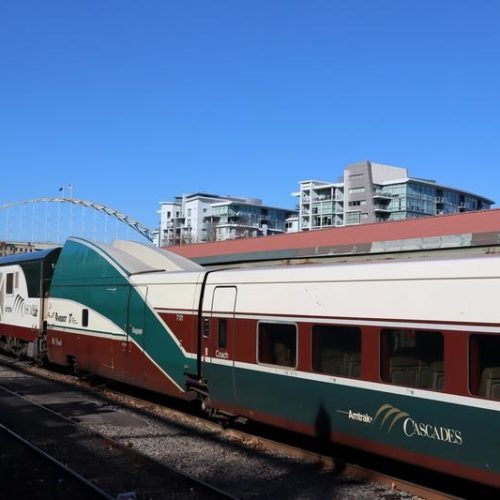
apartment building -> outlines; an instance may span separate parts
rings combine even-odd
[[[202,193],[196,193],[177,197],[171,202],[161,202],[160,217],[159,246],[166,246],[241,238],[262,236],[286,232],[286,221],[289,217],[298,215],[296,211],[288,209],[266,206],[258,199],[233,197]]]
[[[460,189],[453,188],[440,184],[433,180],[421,179],[409,176],[406,168],[392,166],[366,161],[350,164],[344,170],[343,176],[336,183],[314,180],[300,181],[300,191],[293,194],[299,198],[299,211],[297,225],[299,231],[357,224],[414,218],[435,215],[487,209],[491,208],[494,201],[479,195]]]

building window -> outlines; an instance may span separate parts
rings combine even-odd
[[[381,377],[384,382],[403,386],[434,390],[442,390],[444,383],[444,343],[443,336],[440,332],[422,331],[416,331],[412,329],[383,329],[380,334],[381,348]]]
[[[349,212],[347,213],[346,214],[346,224],[356,224],[360,223],[361,216],[361,212]]]
[[[366,191],[366,187],[358,187],[354,188],[349,188],[348,192],[351,194],[360,193],[364,193]]]
[[[291,367],[296,367],[297,337],[297,328],[295,324],[273,323],[265,323],[261,322],[258,326],[258,362],[260,363]]]
[[[323,373],[354,378],[359,378],[360,374],[361,358],[361,331],[358,327],[325,325],[314,325],[312,332],[312,358],[313,370],[318,372]]]
[[[469,355],[469,377],[470,393],[487,399],[500,400],[500,335],[484,335],[478,334],[470,336]]]

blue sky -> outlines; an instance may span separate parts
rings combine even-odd
[[[72,184],[74,196],[106,204],[153,226],[158,223],[158,202],[185,193],[201,191],[261,198],[267,205],[293,207],[296,201],[289,195],[303,179],[337,180],[346,164],[365,159],[409,168],[411,176],[429,178],[490,197],[500,203],[500,2],[493,0],[359,0],[147,1],[111,0],[59,1],[19,0],[0,4],[0,203],[57,195],[59,186]]]

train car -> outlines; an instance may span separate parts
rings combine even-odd
[[[133,242],[117,242],[112,246],[71,237],[65,244],[54,272],[47,311],[47,355],[50,362],[71,367],[77,371],[86,371],[105,377],[182,398],[190,398],[193,394],[185,389],[184,372],[195,370],[196,362],[189,354],[193,346],[183,344],[191,340],[169,329],[161,318],[161,307],[152,307],[151,296],[158,291],[150,281],[155,277],[162,276],[159,303],[182,304],[183,308],[193,310],[200,293],[204,272],[201,266],[179,256]],[[146,286],[136,282],[137,276],[151,276]],[[191,315],[190,332],[195,330],[196,315]]]
[[[241,416],[423,466],[500,488],[500,436],[497,430],[500,413],[500,318],[495,298],[500,290],[500,255],[445,259],[216,270],[205,269],[171,253],[123,241],[111,246],[74,238],[67,241],[55,266],[47,307],[47,356],[51,361],[186,399],[196,397],[211,414]]]
[[[203,336],[203,373],[206,378],[212,405],[275,425],[499,487],[500,483],[500,435],[495,431],[500,420],[500,323],[495,298],[500,290],[500,256],[477,258],[305,266],[212,273],[207,280],[203,312],[207,335]]]
[[[53,248],[48,250],[19,254],[0,258],[0,348],[18,357],[29,357],[41,362],[46,354],[44,318],[46,306],[46,297],[54,268],[61,249]]]

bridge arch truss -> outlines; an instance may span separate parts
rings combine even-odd
[[[64,197],[46,197],[24,200],[0,205],[0,239],[7,241],[53,242],[60,243],[69,235],[88,237],[96,240],[107,241],[121,237],[132,239],[147,240],[152,243],[155,238],[155,232],[134,218],[120,211],[99,203],[77,198]],[[109,222],[114,220],[115,224],[114,229]],[[123,228],[126,228],[127,234],[123,235]],[[87,213],[93,213],[90,218]],[[95,217],[99,213],[101,217]]]

